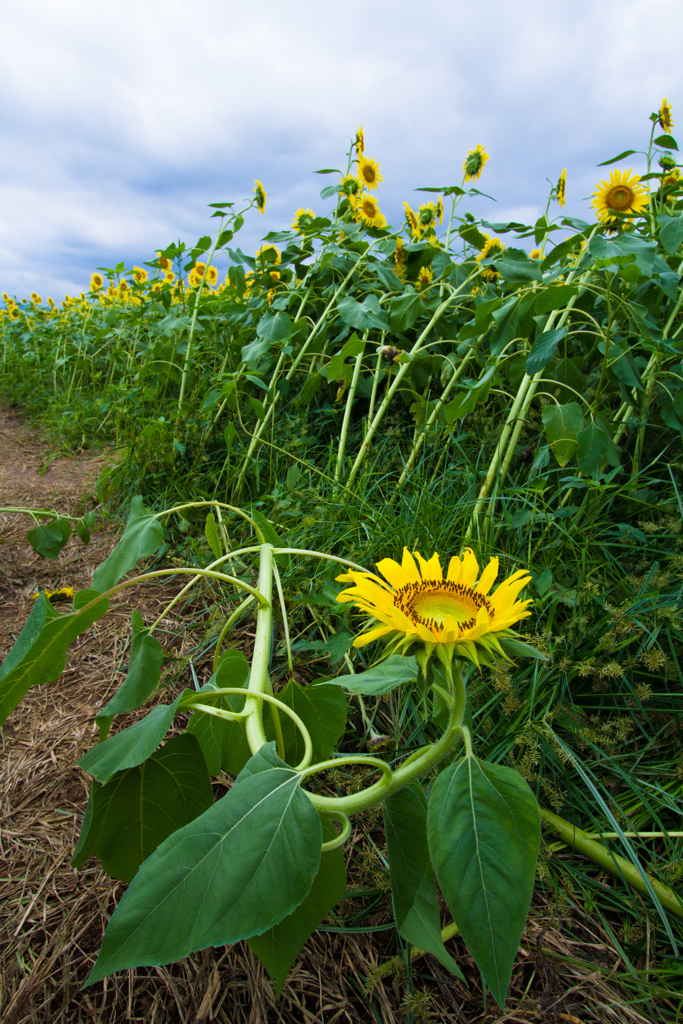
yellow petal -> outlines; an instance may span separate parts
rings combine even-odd
[[[386,558],[376,564],[378,570],[385,578],[394,590],[398,590],[412,580],[407,576],[399,563],[392,559]]]
[[[466,548],[462,557],[462,567],[459,582],[465,586],[473,587],[479,573],[479,567],[478,562],[472,550],[468,548]]]
[[[475,589],[479,593],[483,595],[488,594],[498,574],[499,568],[499,559],[496,557],[491,557],[488,564],[483,571],[480,579]]]
[[[402,568],[407,577],[406,582],[420,582],[421,577],[414,559],[406,547],[403,548]]]
[[[354,640],[353,645],[355,648],[359,648],[368,644],[394,631],[392,627],[386,626],[381,626],[373,629],[366,633],[360,635]]]
[[[427,561],[416,550],[414,554],[419,563],[423,580],[435,580],[440,581],[444,578],[438,554],[436,553]]]
[[[453,556],[449,562],[447,577],[448,580],[456,583],[460,581],[460,577],[462,566],[461,559],[457,556]]]

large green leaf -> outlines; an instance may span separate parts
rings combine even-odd
[[[364,331],[370,328],[377,328],[388,332],[389,326],[389,319],[386,312],[382,309],[376,296],[369,293],[361,304],[352,297],[348,296],[339,300],[337,306],[341,320],[354,329]]]
[[[130,658],[127,676],[112,700],[98,713],[97,718],[111,717],[134,710],[142,705],[158,686],[163,660],[163,647],[149,632],[139,611],[135,608],[132,612],[132,633]]]
[[[390,323],[392,332],[403,334],[412,327],[422,310],[420,293],[410,290],[392,298],[390,302]]]
[[[93,575],[92,588],[98,592],[103,593],[114,587],[119,580],[134,567],[139,559],[155,554],[163,542],[163,527],[157,518],[145,508],[141,496],[137,496],[132,499],[126,527],[117,545],[103,563],[98,568]]]
[[[395,655],[386,659],[379,664],[364,672],[351,675],[342,675],[328,682],[337,685],[342,685],[351,692],[365,695],[376,696],[386,693],[401,685],[417,679],[418,669],[415,658]]]
[[[114,773],[139,765],[154,752],[170,728],[179,704],[185,694],[192,691],[183,690],[171,705],[159,704],[138,722],[98,744],[81,757],[77,763],[100,783],[107,783]]]
[[[197,738],[211,776],[218,776],[222,770],[234,776],[240,772],[251,756],[243,725],[239,722],[231,722],[196,710],[191,718],[186,730]],[[244,687],[249,674],[249,665],[242,652],[230,650],[221,656],[218,670],[201,690]],[[218,701],[212,700],[210,706],[240,713],[244,707],[244,698],[238,695],[226,695]]]
[[[343,853],[340,847],[322,854],[319,869],[308,894],[300,905],[278,924],[260,935],[249,938],[247,943],[266,968],[274,984],[276,998],[280,995],[290,968],[317,926],[346,893],[346,872]],[[334,839],[334,828],[328,823],[322,822],[323,840]]]
[[[662,213],[656,218],[660,225],[660,231],[659,236],[661,244],[669,254],[675,254],[683,241],[683,218],[680,214],[673,216]]]
[[[90,985],[113,972],[130,967],[170,963],[209,946],[220,946],[263,933],[281,921],[305,900],[320,865],[322,836],[320,818],[300,786],[301,776],[281,763],[270,743],[253,756],[228,793],[197,819],[168,837],[144,863],[119,904],[106,931],[99,958],[85,985]]]
[[[526,362],[526,373],[531,377],[545,367],[548,362],[555,357],[559,342],[567,336],[567,327],[562,327],[556,329],[543,332],[536,339],[531,349]]]
[[[66,544],[71,534],[71,525],[68,519],[59,517],[45,524],[39,525],[27,533],[27,537],[33,549],[43,558],[48,558],[52,560],[57,560],[60,552]]]
[[[416,782],[399,791],[384,801],[383,810],[389,866],[391,877],[393,910],[398,931],[407,942],[434,955],[448,969],[459,978],[465,980],[457,964],[446,950],[441,935],[440,912],[428,846],[426,826],[427,818],[427,801],[420,783]]]
[[[571,402],[564,405],[550,404],[544,407],[542,411],[542,417],[547,441],[551,448],[559,465],[563,467],[569,462],[577,448],[577,438],[584,425],[582,408],[575,402]]]
[[[0,668],[0,726],[18,704],[30,686],[53,682],[59,677],[65,666],[68,647],[77,636],[108,611],[109,603],[105,598],[96,601],[92,607],[84,610],[88,603],[99,596],[91,591],[77,593],[74,604],[80,606],[73,612],[61,615],[57,614],[43,594],[37,598],[25,627]]]
[[[285,688],[276,694],[277,698],[293,710],[302,720],[311,735],[313,747],[313,763],[330,758],[345,728],[347,711],[346,698],[339,687],[328,683],[304,687],[292,680]],[[294,766],[300,763],[304,755],[304,744],[302,734],[293,721],[284,713],[280,713],[279,718],[283,734],[285,758],[288,764]],[[276,734],[270,728],[267,733],[270,738]]]
[[[90,856],[97,855],[107,873],[126,882],[132,881],[140,866],[167,837],[196,818],[212,805],[213,795],[210,779],[202,752],[194,736],[184,734],[172,738],[141,765],[116,774],[104,787],[94,782],[88,822],[84,822],[84,836],[72,861],[72,866],[77,867],[86,862]]]
[[[440,773],[430,793],[427,829],[430,853],[440,887],[467,946],[484,977],[498,1005],[503,1008],[509,980],[530,904],[540,840],[540,821],[538,805],[526,782],[512,768],[482,762],[470,755]]]
[[[590,422],[578,435],[577,463],[581,472],[591,475],[597,471],[607,459],[611,449],[616,447],[610,437],[594,422]]]

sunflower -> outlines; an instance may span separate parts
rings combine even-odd
[[[74,586],[66,586],[55,590],[46,590],[42,592],[45,597],[52,600],[71,599],[74,597]],[[40,596],[40,592],[37,592],[31,595],[31,599],[35,600]]]
[[[194,267],[194,271],[200,281],[206,269],[206,264],[203,262],[196,262]]]
[[[566,203],[566,169],[563,169],[556,186],[555,195],[556,201],[562,208]]]
[[[466,182],[478,179],[481,174],[483,169],[489,158],[484,148],[478,144],[475,149],[469,152],[463,164],[463,169]]]
[[[422,266],[419,270],[416,281],[416,288],[421,291],[429,287],[429,286],[433,280],[434,276],[433,270],[429,267]]]
[[[103,287],[104,281],[103,276],[99,273],[96,272],[91,275],[91,281],[90,283],[91,291],[97,291]]]
[[[392,641],[392,651],[404,654],[415,643],[424,644],[429,653],[439,644],[450,659],[456,653],[478,664],[477,645],[488,651],[502,652],[497,637],[506,635],[514,624],[531,614],[527,609],[531,601],[516,601],[518,594],[532,580],[527,570],[519,570],[502,582],[491,595],[490,590],[498,574],[498,558],[492,557],[478,579],[479,565],[471,549],[466,549],[462,557],[451,557],[445,581],[437,552],[427,561],[417,552],[413,555],[405,547],[401,564],[387,557],[376,565],[384,580],[371,573],[351,571],[336,578],[341,582],[350,582],[353,586],[339,593],[336,599],[341,603],[351,602],[374,619],[373,627],[357,636],[353,646],[360,647],[383,637]]]
[[[421,231],[429,231],[434,229],[438,215],[436,205],[432,200],[430,202],[420,205],[419,210],[417,215]]]
[[[345,175],[340,181],[340,186],[339,190],[340,194],[350,197],[356,196],[361,189],[361,185],[356,177],[352,175]]]
[[[210,265],[207,270],[206,275],[206,283],[212,286],[215,286],[218,280],[218,269],[214,266]]]
[[[263,214],[265,212],[266,200],[267,197],[265,189],[261,181],[255,180],[254,193],[255,197],[254,202],[259,212]]]
[[[672,129],[675,125],[672,116],[672,106],[664,97],[658,115],[658,120],[661,127],[665,133],[670,134]]]
[[[152,286],[152,292],[156,293],[161,291],[162,289],[162,285],[161,283],[157,281]]]
[[[505,247],[498,237],[491,238],[485,233],[483,237],[485,238],[485,246],[476,258],[477,262],[481,262],[485,259],[490,258],[505,251]]]
[[[279,249],[272,244],[266,243],[257,250],[256,255],[257,260],[265,253],[271,250],[275,253],[275,258],[262,261],[263,262],[271,263],[278,266],[281,262],[281,254]]]
[[[198,273],[196,267],[190,271],[188,275],[187,282],[190,287],[198,287],[201,283],[202,277],[202,273]]]
[[[172,265],[171,261],[167,258],[160,255],[157,261],[158,265],[161,269],[165,271],[169,271]]]
[[[412,209],[407,202],[404,202],[406,221],[414,237],[419,239],[421,232],[421,227],[416,213]]]
[[[354,203],[354,208],[357,220],[359,219],[369,226],[380,228],[386,226],[386,220],[379,208],[376,199],[367,194],[363,193],[358,197]]]
[[[540,259],[542,256],[542,250],[538,248],[533,248],[529,253],[530,259]]]
[[[443,218],[444,212],[443,204],[441,196],[439,196],[436,207],[436,212],[440,226],[443,222]]]
[[[671,168],[662,180],[662,188],[673,187],[679,187],[681,184],[681,171],[677,168]]]
[[[42,298],[35,291],[30,293],[30,298],[32,303],[38,305],[42,304]]]
[[[164,276],[164,281],[171,283],[175,280],[175,274],[172,270],[167,270]]]
[[[383,177],[380,172],[379,164],[373,158],[367,158],[359,154],[358,161],[357,177],[362,186],[372,189],[377,188],[378,184],[383,181]]]
[[[363,125],[361,124],[356,134],[356,138],[355,143],[357,154],[359,157],[363,155],[364,151],[364,136]]]
[[[292,229],[299,234],[304,235],[311,231],[313,223],[316,217],[315,213],[309,208],[301,208],[296,211],[292,225]]]
[[[54,310],[55,306],[54,300],[50,297],[48,296],[47,302],[51,310]]]
[[[634,215],[642,213],[647,205],[649,200],[643,185],[639,186],[640,176],[636,175],[631,176],[631,169],[624,172],[617,170],[611,172],[609,182],[603,181],[597,187],[591,204],[596,210],[598,219],[607,224],[618,220],[612,216],[613,213]]]

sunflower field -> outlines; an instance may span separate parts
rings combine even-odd
[[[58,561],[74,529],[85,545],[102,522],[124,514],[125,530],[86,588],[36,593],[24,630],[0,667],[0,722],[18,714],[30,686],[59,685],[70,645],[103,617],[123,590],[173,581],[177,590],[154,622],[133,610],[125,675],[91,711],[100,739],[78,762],[92,782],[72,863],[78,869],[94,855],[112,878],[129,884],[78,982],[106,995],[108,981],[244,942],[264,968],[271,999],[265,1020],[304,1019],[279,1015],[299,959],[318,941],[359,934],[369,937],[377,964],[357,987],[362,1020],[463,1020],[678,1021],[683,1003],[682,789],[683,594],[683,187],[671,106],[666,100],[650,117],[648,146],[603,161],[589,222],[562,213],[571,179],[563,169],[536,224],[478,221],[466,207],[485,174],[488,155],[480,144],[465,156],[460,184],[422,188],[397,229],[380,210],[382,171],[359,128],[342,168],[324,168],[318,210],[298,209],[289,228],[268,234],[252,256],[237,244],[246,217],[264,213],[268,195],[259,180],[245,203],[210,203],[213,228],[194,244],[162,247],[142,266],[96,269],[86,291],[59,304],[2,296],[0,393],[71,453],[91,448],[109,455],[98,481],[98,508],[70,518],[58,509],[5,507],[33,523],[28,539],[40,557]],[[572,959],[542,946],[550,924],[558,933],[591,946],[586,969],[613,985],[577,1004],[557,980]],[[172,608],[185,609],[202,631],[179,659],[159,641]],[[640,176],[624,163],[634,155],[647,166]],[[394,984],[394,1011],[379,989]]]

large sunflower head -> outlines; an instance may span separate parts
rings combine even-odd
[[[566,169],[563,169],[556,186],[555,197],[558,204],[562,207],[566,204]]]
[[[379,164],[374,159],[359,155],[358,160],[357,177],[362,186],[368,188],[373,189],[377,188],[378,184],[383,181],[383,177],[380,172]]]
[[[386,224],[386,220],[384,216],[381,212],[375,198],[366,193],[362,193],[354,200],[354,210],[356,215],[356,219],[372,227],[383,228]]]
[[[305,235],[312,230],[312,226],[316,216],[314,212],[308,208],[301,208],[296,211],[292,225],[292,229],[299,234]]]
[[[163,256],[159,256],[157,261],[159,268],[165,271],[169,271],[172,265],[171,260]]]
[[[670,134],[672,129],[675,125],[672,115],[672,106],[664,97],[658,115],[659,124],[665,133]]]
[[[257,208],[262,214],[265,212],[266,200],[266,192],[263,184],[259,181],[255,179],[254,194],[255,197],[253,201]]]
[[[148,275],[147,271],[143,268],[134,265],[133,271],[133,275],[136,282],[140,284],[146,282],[148,279]]]
[[[477,144],[475,148],[469,152],[463,164],[463,169],[466,182],[473,180],[477,180],[480,176],[485,165],[489,158],[485,150],[481,145]]]
[[[104,281],[103,277],[100,273],[96,272],[91,275],[91,279],[90,286],[92,292],[97,291],[103,287]]]
[[[376,564],[383,579],[371,573],[350,570],[336,579],[353,584],[337,596],[340,603],[351,602],[371,617],[373,626],[354,640],[354,647],[361,647],[377,639],[388,639],[393,652],[405,654],[414,644],[420,644],[430,655],[438,646],[442,655],[449,660],[455,655],[479,664],[480,654],[503,654],[498,638],[506,635],[517,622],[531,614],[527,609],[531,601],[517,601],[518,594],[532,579],[526,569],[515,572],[490,593],[498,572],[498,558],[493,557],[480,575],[478,562],[472,551],[467,548],[462,557],[451,557],[445,580],[438,553],[426,560],[416,551],[413,556],[405,547],[401,564],[389,558]]]
[[[610,182],[602,181],[593,194],[591,205],[595,208],[598,219],[605,223],[610,223],[618,219],[613,217],[614,213],[622,215],[637,215],[643,213],[648,204],[649,199],[644,186],[640,185],[640,175],[631,175],[631,168],[627,171],[613,170],[610,175]]]

